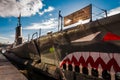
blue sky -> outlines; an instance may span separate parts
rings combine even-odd
[[[27,39],[28,34],[32,35],[34,32],[38,32],[41,27],[42,31],[42,35],[44,35],[49,31],[57,31],[57,27],[58,11],[60,10],[63,12],[61,13],[64,17],[65,16],[78,10],[90,4],[96,5],[94,6],[93,7],[93,13],[97,14],[102,12],[101,10],[96,8],[95,6],[96,6],[102,9],[106,9],[109,12],[111,12],[111,14],[118,13],[120,12],[120,0],[85,0],[0,0],[0,41],[1,43],[5,43],[10,42],[10,43],[14,42],[15,33],[15,29],[17,24],[17,17],[21,11],[22,18],[21,20],[23,31],[23,36],[24,40],[28,40]]]

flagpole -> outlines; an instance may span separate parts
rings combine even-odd
[[[107,14],[107,10],[100,8],[95,5],[92,5],[95,7],[99,9],[104,12],[106,17],[109,16]]]
[[[61,16],[61,11],[59,10],[58,23],[58,32],[60,28],[60,31],[62,31],[63,19],[62,14]]]
[[[59,9],[58,18],[58,30],[59,32],[60,24],[60,13],[61,11]]]
[[[61,15],[61,32],[63,29],[63,17]]]
[[[28,34],[28,43],[30,40],[30,34]]]
[[[41,27],[39,30],[39,39],[41,35]]]
[[[90,12],[91,16],[90,17],[90,22],[92,22],[92,4],[90,4],[90,9],[91,7]]]

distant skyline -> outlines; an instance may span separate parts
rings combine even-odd
[[[74,0],[39,0],[0,0],[0,43],[13,43],[14,41],[15,33],[15,29],[17,25],[17,18],[21,12],[22,17],[21,19],[23,34],[22,33],[24,40],[27,40],[28,36],[28,34],[32,35],[33,33],[38,32],[41,27],[42,31],[42,35],[44,35],[49,31],[57,31],[58,21],[58,13],[60,9],[61,11],[62,16],[65,16],[70,14],[90,4],[93,4],[93,11],[92,11],[94,17],[94,20],[101,17],[101,15],[97,16],[98,17],[94,16],[95,15],[96,15],[104,11],[100,10],[101,9],[104,9],[108,11],[108,15],[113,15],[119,13],[120,13],[120,0],[113,0],[115,1],[109,0]],[[103,13],[102,17],[104,15]],[[99,7],[100,9],[98,9]]]

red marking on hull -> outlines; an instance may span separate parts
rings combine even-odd
[[[73,54],[71,61],[69,58],[64,59],[61,64],[60,67],[62,67],[62,65],[68,63],[69,64],[73,64],[77,66],[82,65],[84,67],[88,67],[88,64],[90,64],[92,68],[94,68],[98,69],[99,65],[101,65],[102,69],[105,70],[109,70],[110,72],[112,65],[113,67],[113,68],[115,72],[119,72],[120,70],[120,68],[118,64],[114,58],[110,59],[107,63],[107,65],[104,60],[100,57],[97,58],[95,62],[92,56],[89,56],[86,61],[85,60],[83,56],[80,57],[78,62],[77,60],[74,56]]]
[[[107,41],[116,40],[120,40],[120,36],[116,35],[112,33],[109,32],[104,36],[103,41]]]

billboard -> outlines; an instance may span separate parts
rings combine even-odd
[[[72,24],[76,23],[81,20],[85,20],[91,18],[92,14],[91,15],[92,11],[92,5],[91,4],[87,6],[71,14],[64,17],[64,27]]]

